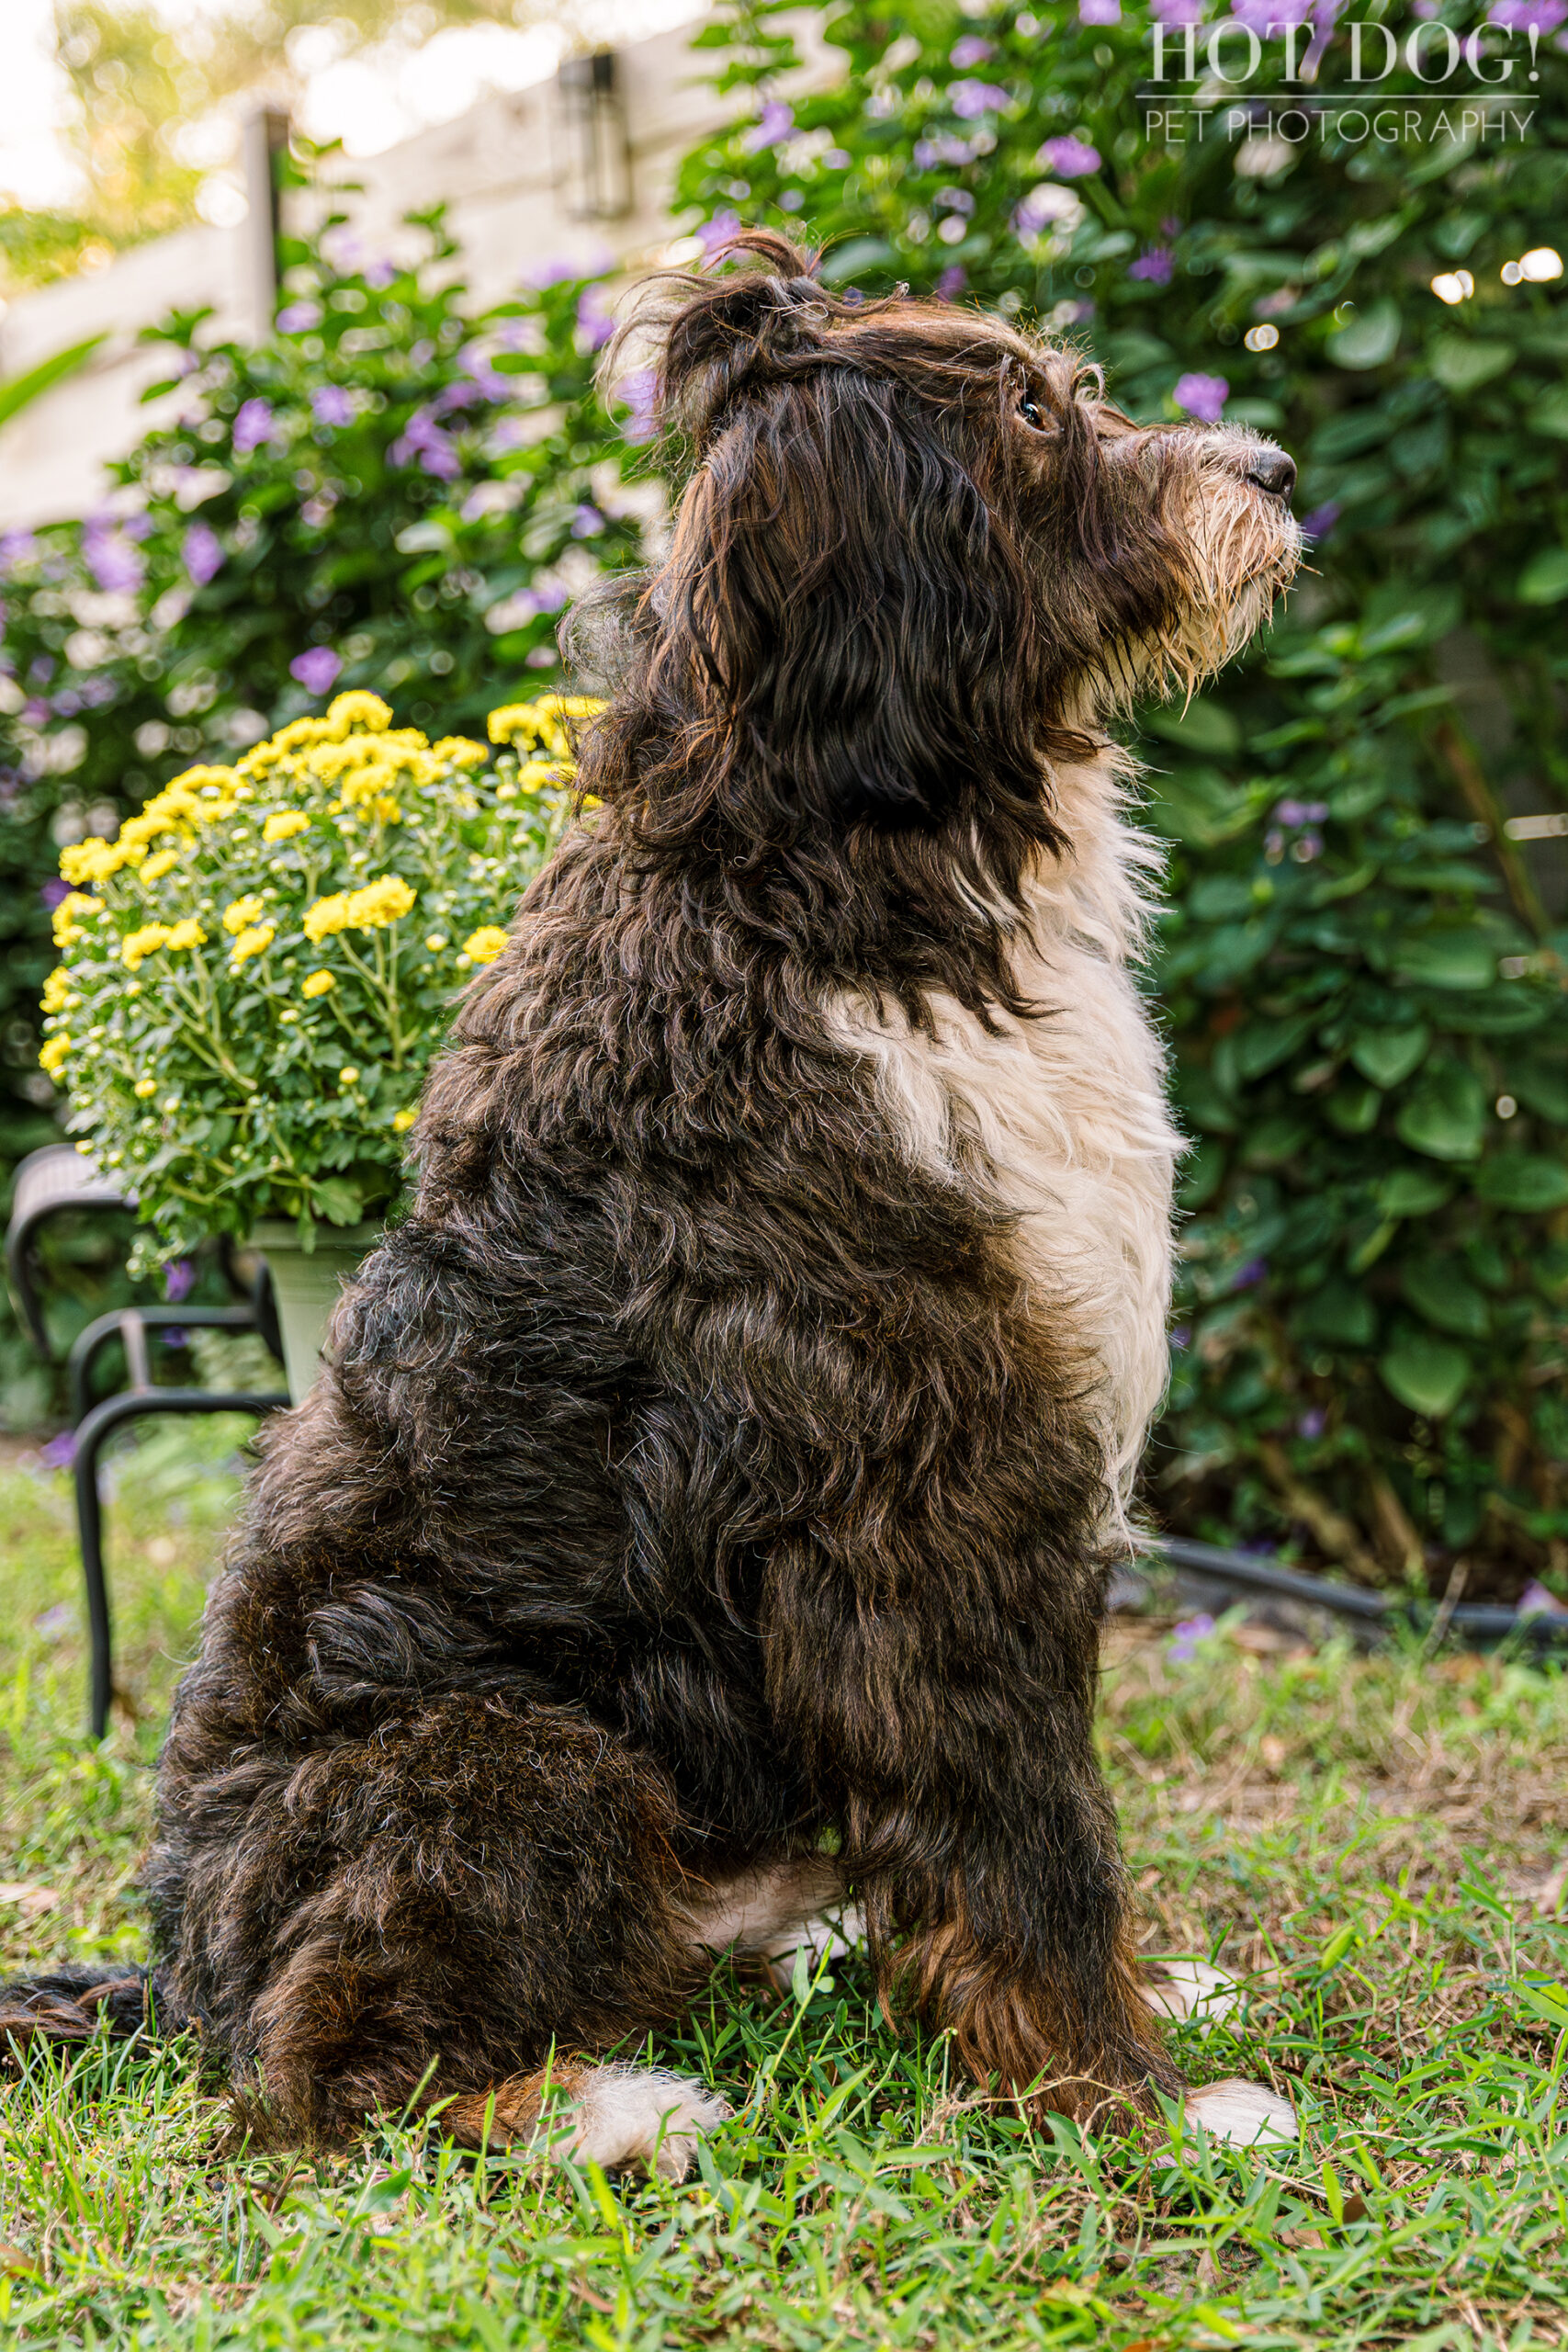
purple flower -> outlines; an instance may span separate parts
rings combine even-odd
[[[117,697],[117,688],[112,679],[101,674],[88,679],[79,690],[80,707],[86,708],[96,708],[113,702]]]
[[[1235,19],[1263,39],[1269,39],[1271,28],[1306,22],[1312,12],[1312,0],[1234,0],[1233,13]]]
[[[437,415],[444,415],[470,407],[484,397],[479,385],[472,377],[460,377],[453,379],[438,393],[433,406],[433,413]]]
[[[608,342],[614,331],[614,300],[607,288],[596,283],[586,288],[578,303],[576,316],[577,331],[589,350],[599,350]]]
[[[1035,161],[1038,168],[1054,173],[1058,178],[1068,179],[1088,175],[1100,169],[1101,156],[1093,146],[1073,135],[1065,135],[1047,140],[1039,150]]]
[[[1213,1635],[1216,1629],[1213,1617],[1206,1612],[1178,1623],[1167,1645],[1167,1654],[1172,1663],[1184,1665],[1191,1662],[1201,1641]]]
[[[326,695],[335,683],[343,668],[341,657],[330,648],[316,645],[291,660],[288,673],[313,696]]]
[[[1310,862],[1321,854],[1325,846],[1323,836],[1317,831],[1309,830],[1302,833],[1292,846],[1292,854],[1297,861],[1303,863]]]
[[[1557,29],[1568,16],[1568,0],[1496,0],[1487,21],[1503,28],[1548,34]]]
[[[623,438],[635,445],[644,443],[653,438],[657,430],[656,415],[659,390],[658,377],[654,368],[647,368],[632,371],[623,379],[617,388],[619,397],[630,411],[621,428]]]
[[[422,469],[435,478],[451,481],[461,472],[461,463],[449,435],[437,422],[430,408],[416,409],[388,452],[390,463],[400,466],[417,460]]]
[[[1170,1332],[1169,1340],[1171,1348],[1177,1351],[1185,1351],[1190,1342],[1190,1329],[1187,1327],[1174,1327]]]
[[[169,1349],[184,1349],[188,1343],[189,1333],[181,1326],[164,1327],[160,1335],[163,1344]]]
[[[68,690],[55,696],[53,707],[57,717],[69,718],[73,716],[83,707],[80,695],[73,690]]]
[[[51,912],[69,893],[70,886],[62,879],[51,878],[43,883],[39,893],[40,901],[46,910]]]
[[[1128,277],[1167,287],[1171,281],[1174,270],[1174,255],[1169,246],[1160,245],[1148,248],[1128,268]]]
[[[1539,1580],[1535,1579],[1528,1584],[1516,1605],[1518,1615],[1565,1614],[1565,1604]]]
[[[922,171],[933,169],[942,164],[961,168],[975,160],[975,149],[970,141],[951,133],[942,133],[915,142],[912,153],[917,168]]]
[[[571,535],[574,539],[581,540],[602,535],[605,527],[605,518],[599,509],[591,503],[581,503],[575,508],[571,526]]]
[[[1004,111],[1011,103],[1010,93],[998,86],[973,81],[961,81],[949,85],[946,95],[950,106],[960,119],[972,120],[989,111]]]
[[[164,1267],[164,1282],[165,1298],[168,1303],[177,1305],[183,1303],[189,1295],[196,1282],[196,1268],[193,1261],[187,1259],[174,1261]]]
[[[1080,24],[1091,27],[1110,25],[1121,21],[1121,0],[1079,0],[1078,16]]]
[[[1272,813],[1275,822],[1292,829],[1316,825],[1325,821],[1328,812],[1326,804],[1319,801],[1303,802],[1288,797],[1277,804]]]
[[[1269,1271],[1269,1262],[1265,1257],[1258,1256],[1245,1262],[1236,1272],[1233,1278],[1231,1287],[1234,1291],[1253,1287],[1265,1279]]]
[[[1200,23],[1202,14],[1202,0],[1149,0],[1151,17],[1165,26],[1184,27]]]
[[[976,199],[968,190],[953,187],[945,187],[938,190],[932,199],[932,208],[949,210],[968,217],[974,213]]]
[[[244,401],[236,413],[231,429],[232,447],[236,455],[244,456],[276,437],[276,420],[271,403],[263,398],[255,397]]]
[[[976,34],[964,34],[955,42],[950,52],[950,62],[958,72],[966,73],[990,60],[996,52],[993,42]]]
[[[27,673],[28,684],[36,687],[44,687],[52,680],[57,664],[51,655],[40,654],[34,657]]]
[[[747,130],[740,142],[746,153],[759,153],[777,146],[788,137],[795,128],[795,114],[792,107],[780,101],[769,101],[764,104],[759,119]]]
[[[0,573],[7,572],[15,566],[32,560],[37,551],[37,543],[33,532],[24,528],[12,528],[0,535]]]
[[[198,522],[187,528],[183,544],[183,559],[187,574],[196,587],[205,587],[221,569],[226,559],[222,545],[215,532],[208,525]]]
[[[141,584],[144,572],[143,560],[123,530],[113,527],[101,518],[95,518],[86,524],[82,542],[85,559],[99,590],[107,594],[134,593]]]
[[[739,214],[731,209],[723,211],[697,226],[694,232],[702,245],[705,265],[712,262],[722,255],[742,226]]]
[[[321,323],[322,313],[319,304],[310,300],[298,300],[286,305],[277,311],[276,324],[278,331],[289,334],[307,333]]]
[[[318,386],[311,391],[310,400],[313,420],[319,426],[333,428],[350,425],[355,420],[355,407],[351,394],[342,386],[326,382]]]
[[[1297,1434],[1304,1440],[1314,1441],[1322,1436],[1325,1424],[1325,1415],[1322,1410],[1314,1408],[1303,1415],[1297,1422]]]
[[[1342,510],[1341,502],[1330,501],[1314,509],[1302,520],[1301,527],[1304,536],[1321,542],[1329,536],[1339,519]]]
[[[39,1449],[39,1457],[50,1468],[57,1470],[68,1469],[73,1462],[76,1441],[74,1431],[67,1430],[61,1432]]]
[[[35,729],[45,726],[54,714],[51,702],[47,698],[31,697],[24,704],[21,715],[26,724]]]
[[[949,303],[954,300],[966,289],[968,282],[966,270],[963,265],[953,264],[941,273],[932,289],[934,299]]]
[[[393,283],[398,275],[397,265],[389,259],[384,257],[368,265],[363,273],[367,284],[376,290],[384,290]]]
[[[1219,423],[1229,390],[1228,381],[1224,378],[1198,372],[1182,374],[1174,387],[1173,395],[1176,404],[1199,421],[1211,424]]]

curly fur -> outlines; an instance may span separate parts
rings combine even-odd
[[[1239,432],[1134,428],[1079,360],[982,316],[902,299],[858,305],[828,295],[787,245],[753,235],[738,271],[661,285],[628,330],[659,350],[665,417],[691,468],[667,561],[604,593],[576,628],[613,694],[581,744],[581,786],[602,802],[525,894],[508,952],[470,989],[423,1104],[414,1198],[343,1301],[319,1387],[275,1425],[168,1732],[150,1883],[164,2014],[194,2019],[276,2138],[333,2142],[378,2109],[457,2098],[465,2131],[534,2130],[551,2052],[599,2054],[681,2011],[712,1963],[702,1928],[771,1871],[820,1897],[824,1842],[862,1902],[885,1996],[948,2029],[977,2077],[1078,2109],[1176,2082],[1133,1964],[1125,1872],[1090,1734],[1107,1549],[1159,1386],[1172,1153],[1156,1046],[1129,974],[1151,856],[1121,813],[1128,767],[1101,731],[1119,697],[1201,674],[1260,619],[1296,557],[1276,451]]]

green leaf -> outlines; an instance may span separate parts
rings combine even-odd
[[[1269,1169],[1281,1166],[1296,1157],[1310,1139],[1311,1129],[1305,1121],[1289,1114],[1280,1114],[1260,1121],[1247,1132],[1243,1141],[1242,1163],[1249,1168]]]
[[[1477,989],[1486,987],[1496,976],[1496,955],[1484,932],[1468,927],[1405,934],[1393,949],[1396,977],[1409,983],[1443,989]]]
[[[1405,1299],[1436,1328],[1461,1337],[1484,1339],[1490,1329],[1490,1317],[1483,1295],[1460,1272],[1452,1259],[1433,1256],[1408,1261],[1401,1270],[1401,1287]]]
[[[1432,1074],[1401,1109],[1395,1124],[1399,1137],[1413,1149],[1445,1161],[1461,1161],[1479,1157],[1482,1148],[1487,1104],[1481,1085],[1470,1070],[1452,1063]]]
[[[1349,1135],[1369,1133],[1376,1124],[1382,1098],[1374,1087],[1340,1084],[1325,1101],[1325,1112],[1331,1124],[1342,1133]]]
[[[1470,1361],[1463,1350],[1443,1342],[1412,1338],[1401,1342],[1380,1359],[1379,1371],[1384,1385],[1396,1399],[1416,1413],[1435,1419],[1445,1417],[1458,1402],[1470,1375]]]
[[[846,283],[863,271],[880,270],[891,264],[895,258],[893,247],[883,238],[861,237],[829,249],[820,267],[819,275],[825,283],[835,286]]]
[[[1395,1170],[1380,1185],[1377,1195],[1379,1206],[1388,1217],[1400,1218],[1430,1214],[1445,1205],[1451,1196],[1451,1186],[1428,1170],[1417,1166]]]
[[[1399,343],[1402,321],[1398,304],[1386,298],[1374,302],[1327,338],[1324,347],[1326,356],[1338,367],[1353,370],[1363,370],[1381,366],[1392,357]]]
[[[78,371],[107,339],[107,329],[65,348],[17,376],[0,383],[0,426],[5,424],[15,415],[65,379]]]
[[[1558,387],[1549,391],[1528,412],[1525,422],[1530,430],[1555,437],[1568,439],[1568,387]]]
[[[1222,704],[1202,698],[1190,704],[1184,710],[1156,708],[1145,713],[1144,723],[1147,730],[1199,753],[1224,756],[1239,752],[1243,741],[1241,728],[1234,714]]]
[[[1556,1125],[1568,1126],[1568,1071],[1545,1064],[1534,1057],[1521,1057],[1507,1065],[1506,1083],[1509,1091],[1529,1109]]]
[[[351,1226],[360,1221],[363,1211],[363,1196],[357,1185],[341,1176],[318,1180],[311,1187],[315,1204],[331,1224],[340,1226]]]
[[[1224,1143],[1217,1138],[1206,1137],[1199,1142],[1179,1163],[1180,1171],[1177,1188],[1177,1199],[1181,1207],[1190,1210],[1201,1208],[1213,1197],[1224,1178],[1227,1155]]]
[[[1363,1349],[1371,1346],[1377,1332],[1376,1311],[1366,1292],[1342,1280],[1335,1279],[1300,1303],[1290,1318],[1292,1331],[1302,1340],[1339,1347]]]
[[[1259,1078],[1287,1060],[1310,1035],[1319,1016],[1315,1012],[1286,1019],[1250,1021],[1235,1037],[1235,1065],[1239,1075],[1247,1080]]]
[[[1467,394],[1504,372],[1513,364],[1515,354],[1512,345],[1453,334],[1438,334],[1428,347],[1428,363],[1432,375],[1448,390],[1458,395]]]
[[[1374,1085],[1385,1091],[1398,1085],[1421,1064],[1430,1042],[1430,1030],[1423,1023],[1416,1025],[1363,1030],[1357,1034],[1351,1045],[1350,1058],[1357,1069]]]
[[[1568,594],[1568,547],[1555,547],[1538,554],[1519,575],[1517,591],[1521,601],[1529,605],[1544,605],[1557,603]]]
[[[1475,1187],[1478,1196],[1494,1206],[1522,1214],[1545,1213],[1568,1204],[1568,1163],[1541,1155],[1506,1151],[1490,1159],[1477,1176]]]

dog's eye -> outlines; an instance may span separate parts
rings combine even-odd
[[[1019,413],[1022,420],[1032,428],[1038,431],[1045,430],[1045,418],[1038,403],[1032,398],[1026,397],[1020,403]]]

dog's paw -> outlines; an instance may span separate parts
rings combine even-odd
[[[1145,1989],[1149,2006],[1156,2014],[1179,2021],[1195,2020],[1201,2032],[1208,2033],[1215,2024],[1239,2011],[1244,1996],[1238,1980],[1211,1963],[1192,1959],[1171,1959],[1148,1963]]]
[[[592,2162],[605,2171],[639,2170],[673,2182],[684,2180],[694,2161],[696,2143],[730,2112],[724,2099],[694,2082],[658,2069],[558,2061],[552,2067],[457,2100],[442,2113],[441,2127],[461,2146],[534,2153],[547,2162]]]
[[[1238,2078],[1226,2078],[1187,2095],[1184,2112],[1189,2124],[1200,2126],[1210,2137],[1236,2146],[1294,2142],[1299,2135],[1296,2115],[1288,2101],[1266,2086]]]

